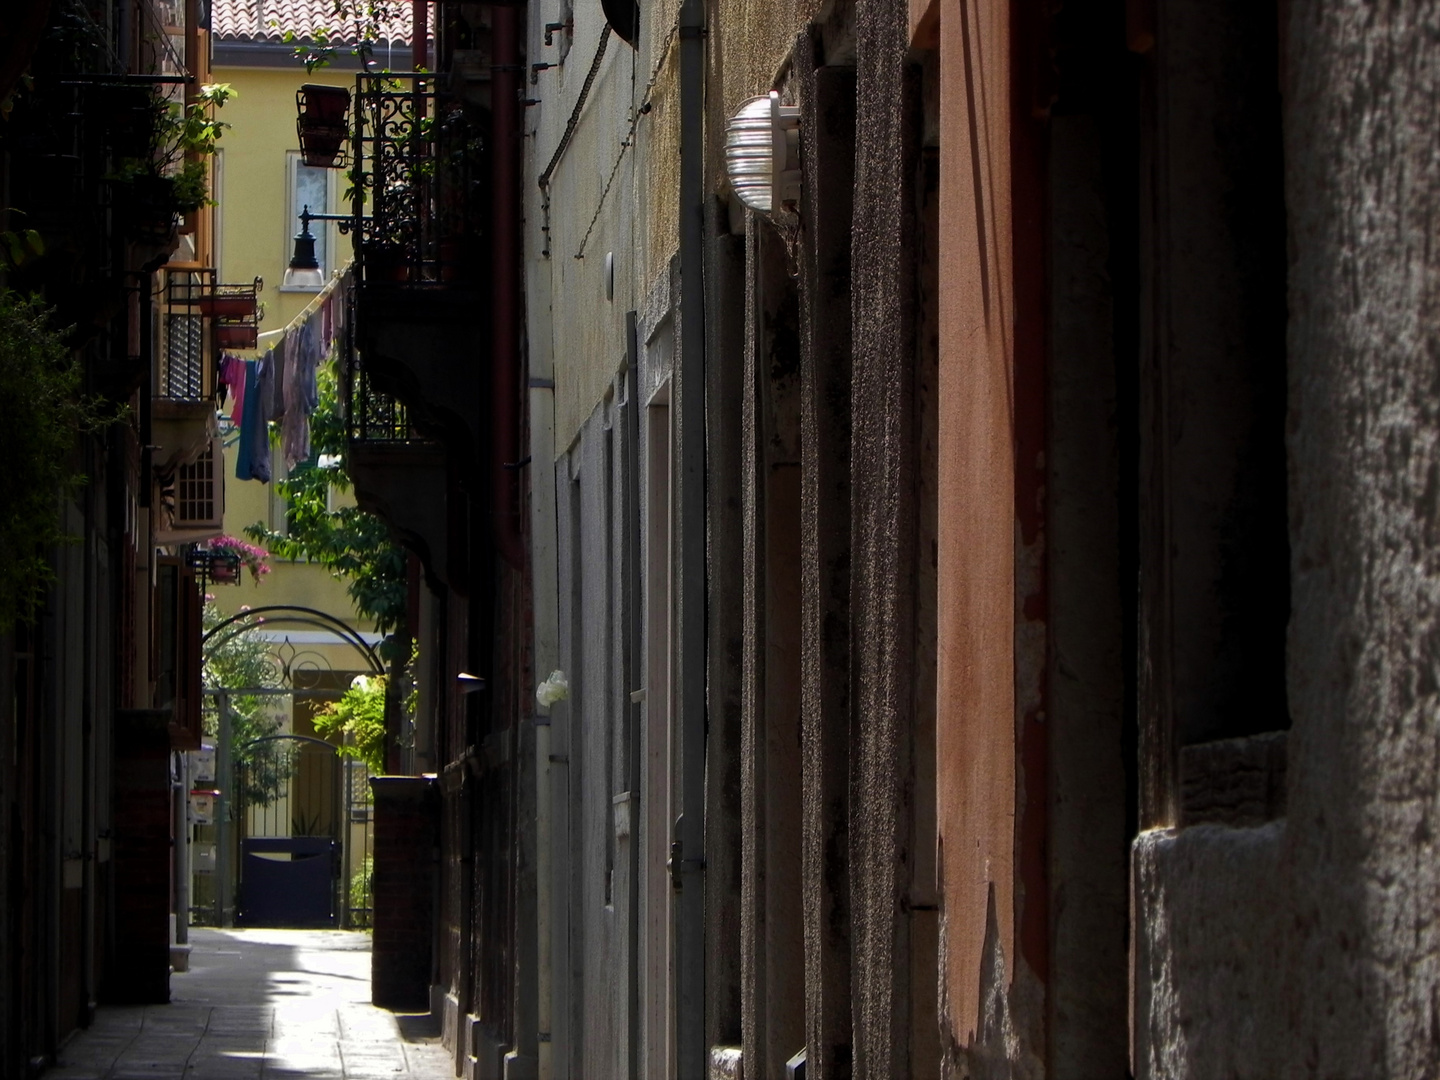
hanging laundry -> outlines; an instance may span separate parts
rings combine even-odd
[[[278,420],[286,414],[285,390],[286,354],[286,337],[282,335],[271,351],[272,391],[271,410],[268,417],[271,420]]]
[[[231,419],[238,426],[242,418],[245,388],[245,362],[240,357],[227,353],[222,355],[219,374],[220,384],[229,389],[229,395],[233,400]]]
[[[318,405],[318,368],[328,354],[322,342],[318,318],[313,318],[301,328],[298,383],[302,392],[301,400],[304,406],[307,419]]]
[[[246,412],[245,426],[242,430],[242,446],[248,441],[250,470],[252,479],[268,483],[271,478],[271,458],[269,440],[269,422],[274,398],[273,349],[255,362],[255,378],[257,385],[256,401],[253,410]]]
[[[288,468],[310,456],[309,431],[309,417],[318,404],[317,367],[324,357],[321,350],[317,320],[313,317],[286,335],[286,415],[282,430],[282,439]]]
[[[285,368],[283,374],[283,398],[285,411],[282,422],[282,449],[287,469],[293,469],[296,462],[308,457],[308,434],[307,415],[303,408],[297,383],[299,367],[298,358],[298,346],[299,328],[291,328],[284,335]],[[307,426],[307,430],[302,431],[302,426]]]
[[[323,299],[318,312],[321,333],[320,340],[320,346],[324,354],[328,355],[333,343],[333,305],[336,292],[332,291]]]
[[[260,416],[259,397],[259,380],[256,375],[254,361],[245,361],[243,411],[238,407],[243,399],[237,399],[237,412],[243,417],[236,422],[240,430],[240,438],[236,461],[236,480],[260,479],[252,471],[253,449],[256,424],[249,421]],[[259,423],[263,429],[263,419]]]

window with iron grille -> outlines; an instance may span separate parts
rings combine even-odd
[[[167,346],[161,384],[161,396],[174,400],[200,401],[204,396],[203,367],[204,363],[204,338],[202,317],[198,314],[173,312],[166,315],[166,332]]]
[[[192,464],[179,466],[176,479],[175,521],[176,525],[201,523],[218,521],[221,515],[217,505],[215,477],[216,456],[214,440]]]

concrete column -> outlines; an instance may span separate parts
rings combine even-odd
[[[851,694],[853,721],[850,772],[851,807],[849,845],[852,932],[854,1067],[856,1076],[909,1076],[909,924],[904,912],[909,885],[911,773],[915,499],[913,429],[914,240],[913,197],[918,136],[917,81],[907,66],[908,8],[901,0],[861,0],[856,6],[858,85],[852,292],[853,347],[851,473]]]
[[[742,591],[735,586],[743,579],[741,505],[743,364],[720,362],[707,365],[707,512],[709,557],[707,619],[708,702],[706,852],[706,1037],[708,1046],[737,1046],[741,1040],[740,957],[733,943],[740,938],[741,854],[741,670],[736,660],[744,648]],[[734,358],[744,353],[744,237],[718,231],[728,217],[723,206],[713,204],[707,285],[709,356]]]
[[[1292,965],[1279,985],[1298,1030],[1290,1061],[1320,1062],[1333,1075],[1419,1076],[1436,1067],[1435,1005],[1440,974],[1429,960],[1440,943],[1434,912],[1440,885],[1440,846],[1435,827],[1440,588],[1436,549],[1440,451],[1435,359],[1440,353],[1440,254],[1433,224],[1440,216],[1440,171],[1435,154],[1435,121],[1440,112],[1440,55],[1435,48],[1436,12],[1429,4],[1354,8],[1328,0],[1288,4],[1282,44],[1285,188],[1289,244],[1289,456],[1292,601],[1287,670],[1292,716],[1286,858],[1294,872],[1286,893],[1294,903]]]
[[[780,1066],[804,1045],[804,969],[801,903],[801,796],[795,780],[800,774],[800,524],[798,304],[789,275],[784,245],[768,223],[752,214],[748,220],[744,435],[744,641],[741,721],[742,861],[742,1042],[747,1071],[758,1076],[778,1075]]]
[[[851,646],[850,590],[851,578],[851,227],[856,128],[854,68],[823,67],[819,41],[804,33],[796,41],[794,64],[801,114],[802,154],[807,180],[801,205],[802,225],[799,284],[801,315],[801,489],[802,595],[801,710],[803,769],[803,903],[804,907],[807,1076],[817,1080],[849,1076],[851,1061],[851,942],[849,853],[851,717],[850,676]]]

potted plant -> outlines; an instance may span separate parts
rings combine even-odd
[[[256,314],[258,306],[257,294],[263,283],[258,277],[253,284],[221,284],[213,286],[213,290],[201,295],[198,302],[200,314],[206,317],[233,320],[251,319]]]
[[[348,88],[318,84],[304,84],[296,91],[297,111],[297,129],[303,161],[308,166],[327,168],[339,167],[341,154],[348,131],[347,117],[350,99]]]
[[[185,105],[153,92],[144,113],[146,119],[143,152],[123,159],[112,179],[116,208],[124,215],[126,232],[136,241],[161,242],[175,233],[176,216],[197,210],[209,203],[207,157],[215,153],[216,143],[228,125],[213,118],[211,110],[221,107],[235,93],[228,84],[209,84],[201,88],[195,100]]]

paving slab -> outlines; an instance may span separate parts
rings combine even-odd
[[[170,1005],[100,1008],[91,1027],[71,1038],[43,1078],[49,1080],[453,1080],[453,1063],[429,1025],[370,1006],[370,936],[340,931],[190,929],[190,971],[172,974]]]

